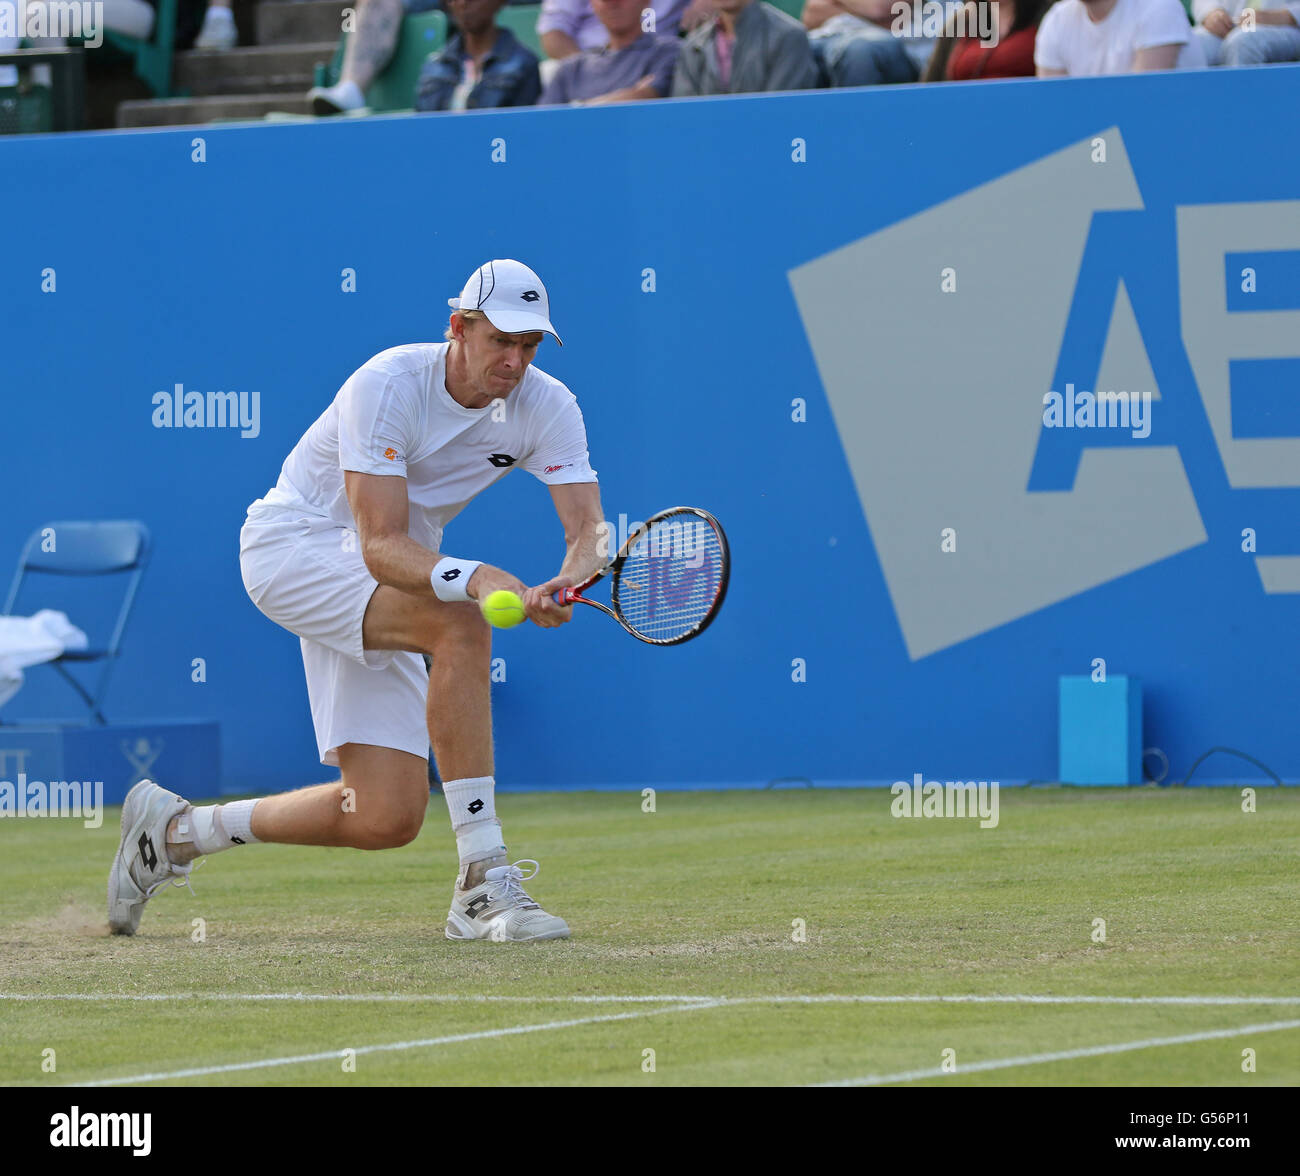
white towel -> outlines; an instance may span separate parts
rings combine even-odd
[[[0,706],[4,706],[17,692],[23,684],[23,668],[55,659],[68,650],[85,650],[88,646],[88,639],[85,633],[72,624],[62,611],[42,610],[30,617],[0,616]]]

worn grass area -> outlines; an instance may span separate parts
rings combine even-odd
[[[3,820],[0,835],[0,1082],[49,1085],[248,1066],[153,1081],[243,1084],[464,1084],[634,1084],[785,1084],[908,1074],[945,1084],[1300,1084],[1300,1029],[1272,1027],[1300,1019],[1300,936],[1294,915],[1300,794],[1262,789],[1252,815],[1234,790],[1068,790],[1002,791],[999,827],[982,830],[974,820],[893,819],[885,791],[660,793],[657,813],[642,813],[640,794],[503,795],[500,805],[513,854],[543,861],[533,894],[574,927],[572,941],[533,945],[449,943],[441,932],[456,861],[440,799],[413,845],[383,854],[261,845],[214,856],[194,874],[195,897],[178,888],[154,898],[133,940],[105,935],[104,885],[117,838],[115,809],[95,831],[75,821]],[[824,995],[979,995],[1291,997],[1268,1004],[899,1003],[756,1001]],[[1025,1058],[1250,1027],[1251,1033],[1045,1062]],[[385,1000],[235,1000],[230,997],[292,993],[389,997]],[[70,994],[169,997],[165,1000],[54,1000]],[[657,996],[656,1001],[581,1001],[574,998]],[[1256,1072],[1242,1072],[1242,1049],[1255,1049]],[[937,1073],[946,1051],[954,1050],[956,1073]],[[41,1072],[44,1049],[54,1049],[57,1072]],[[1105,919],[1105,942],[1094,942],[1095,919]],[[355,1070],[344,1069],[343,1050],[356,1050]]]

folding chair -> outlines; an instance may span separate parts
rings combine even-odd
[[[108,641],[104,646],[66,652],[50,663],[82,697],[97,724],[106,725],[102,704],[113,663],[119,655],[122,637],[150,552],[150,534],[142,522],[131,520],[52,522],[34,532],[25,544],[1,615],[11,616],[26,576],[45,575],[84,577],[117,574],[129,575],[124,596]],[[68,671],[69,662],[104,662],[93,693]],[[42,550],[51,535],[53,550]],[[77,616],[68,618],[76,625]]]

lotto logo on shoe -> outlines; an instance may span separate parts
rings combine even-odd
[[[465,913],[468,918],[475,919],[481,914],[491,905],[490,900],[486,894],[480,894],[468,903],[465,908]]]
[[[479,812],[485,807],[485,803],[481,799],[477,798],[467,805],[467,809],[470,813],[475,814]]]
[[[139,839],[138,846],[143,862],[148,869],[153,870],[156,866],[158,861],[155,848],[148,834],[142,834]]]

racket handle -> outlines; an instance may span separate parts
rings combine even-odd
[[[553,594],[553,600],[558,604],[563,606],[571,604],[576,598],[573,588],[566,587],[559,590]]]

